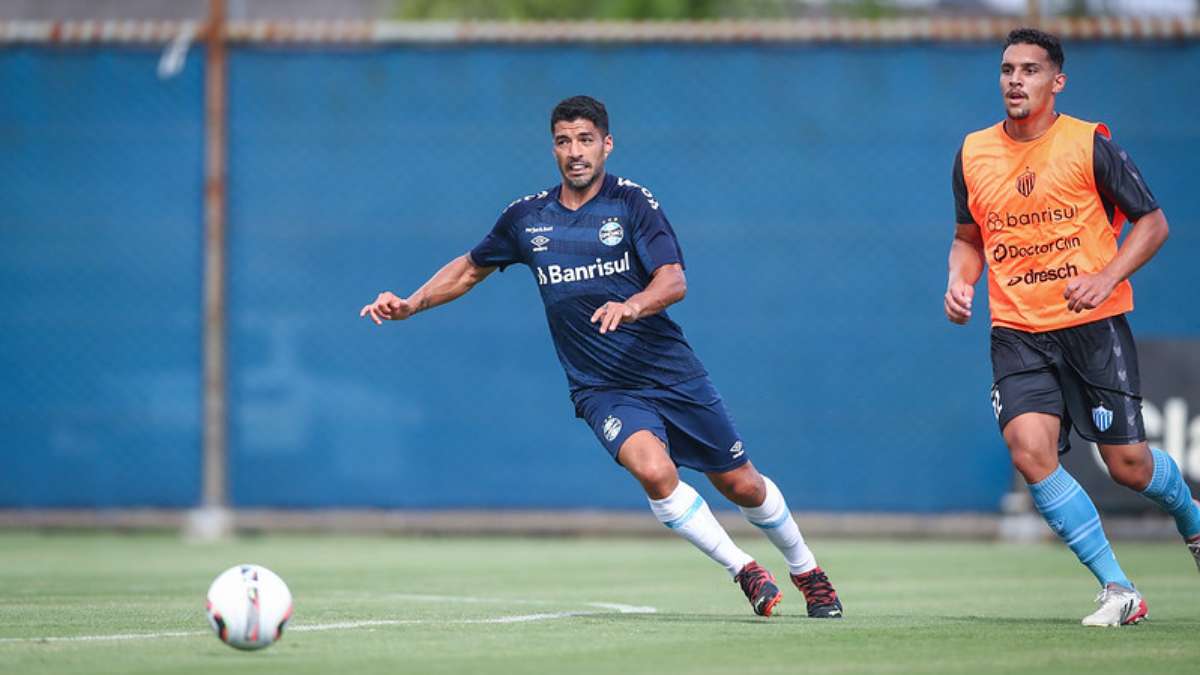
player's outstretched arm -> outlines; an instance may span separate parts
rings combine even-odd
[[[1162,210],[1156,209],[1144,215],[1135,222],[1124,243],[1120,246],[1116,255],[1105,268],[1096,273],[1078,276],[1067,284],[1064,294],[1069,309],[1077,313],[1098,306],[1106,300],[1118,284],[1125,280],[1154,256],[1168,237],[1169,226]]]
[[[494,271],[496,267],[478,267],[471,260],[469,255],[464,254],[448,263],[408,298],[401,298],[389,291],[381,292],[372,303],[364,306],[360,312],[360,317],[370,317],[378,326],[385,320],[404,320],[421,311],[450,302],[465,294]]]
[[[965,324],[970,319],[974,287],[983,273],[984,257],[982,249],[982,239],[978,225],[971,223],[958,223],[949,256],[949,274],[947,290],[944,297],[944,308],[949,321],[958,324]]]
[[[650,282],[644,290],[631,296],[623,302],[609,301],[595,311],[591,318],[591,322],[599,325],[599,333],[604,334],[617,329],[620,324],[633,322],[639,319],[659,313],[685,297],[687,288],[686,278],[681,264],[673,263],[660,266],[654,271]]]

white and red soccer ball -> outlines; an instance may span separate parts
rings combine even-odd
[[[292,596],[285,582],[277,575],[264,567],[251,564],[241,564],[228,569],[215,579],[208,590],[206,608],[209,622],[219,638],[228,645],[242,650],[255,650],[269,646],[281,638],[283,631],[293,612]]]

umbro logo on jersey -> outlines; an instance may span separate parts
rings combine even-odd
[[[548,196],[548,191],[544,190],[538,193],[527,195],[512,201],[508,206],[506,206],[502,213],[507,211],[514,206],[520,203],[536,199],[542,199]]]
[[[732,456],[732,459],[736,459],[741,457],[744,453],[743,442],[738,439],[729,450]]]
[[[659,209],[659,202],[655,199],[653,194],[646,188],[630,180],[618,176],[617,183],[618,187],[630,187],[640,190],[643,195],[646,199],[649,206],[655,210]]]
[[[551,241],[548,237],[539,234],[531,239],[530,241],[533,246],[533,252],[543,252],[547,250],[547,246]]]
[[[1035,188],[1036,180],[1036,175],[1032,170],[1028,169],[1016,179],[1016,189],[1022,196],[1028,198]]]

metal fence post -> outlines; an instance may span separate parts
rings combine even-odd
[[[229,534],[232,529],[232,519],[228,506],[227,465],[227,409],[225,256],[227,108],[227,63],[224,30],[226,11],[225,0],[210,0],[206,39],[205,96],[205,169],[204,203],[205,223],[203,300],[203,433],[202,493],[201,508],[189,514],[184,536],[201,539],[215,539]]]

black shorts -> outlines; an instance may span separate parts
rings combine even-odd
[[[1031,333],[1003,327],[994,327],[991,332],[991,352],[994,380],[992,391],[993,409],[1002,432],[1009,421],[1022,413],[1037,412],[1058,415],[1062,421],[1059,443],[1060,454],[1069,450],[1069,433],[1072,426],[1083,439],[1104,444],[1133,444],[1146,440],[1141,410],[1142,401],[1135,343],[1124,314],[1077,326],[1041,333]]]

